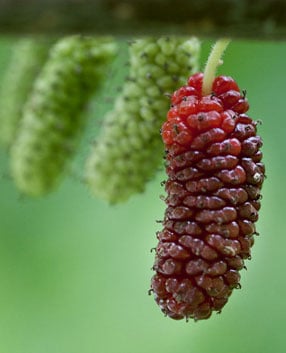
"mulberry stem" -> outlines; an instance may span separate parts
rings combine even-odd
[[[228,39],[224,38],[217,41],[213,47],[211,52],[208,58],[204,71],[203,83],[202,88],[202,95],[204,96],[212,93],[212,85],[215,78],[217,67],[222,64],[221,58],[226,48],[230,42],[230,39]]]

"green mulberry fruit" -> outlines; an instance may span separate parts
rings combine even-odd
[[[200,45],[197,39],[174,38],[170,37],[157,39],[151,38],[140,39],[130,46],[130,72],[122,92],[116,101],[114,109],[106,115],[102,132],[91,151],[86,164],[85,177],[86,182],[94,194],[113,204],[127,200],[133,194],[144,191],[146,182],[151,179],[160,165],[164,150],[159,131],[169,107],[169,103],[166,94],[173,91],[182,85],[186,76],[197,70]]]
[[[71,36],[61,40],[52,47],[49,58],[38,77],[24,110],[19,133],[11,150],[11,173],[18,188],[22,193],[32,196],[40,196],[52,190],[56,185],[67,167],[67,163],[78,144],[79,134],[85,122],[84,110],[89,99],[93,93],[97,91],[105,77],[108,68],[108,64],[115,55],[116,49],[115,43],[108,38],[100,38],[76,36]]]
[[[0,87],[0,123],[1,127],[0,132],[0,142],[5,148],[9,148],[15,137],[16,133],[22,114],[23,107],[32,88],[34,82],[48,55],[50,45],[50,41],[45,39],[24,38],[19,40],[13,45],[12,52],[12,56],[9,64],[2,79]]]

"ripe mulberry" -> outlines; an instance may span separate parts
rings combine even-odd
[[[199,41],[195,38],[189,39],[173,37],[168,38],[144,38],[138,40],[130,46],[130,70],[128,79],[123,88],[122,92],[116,100],[114,109],[108,113],[104,120],[104,125],[100,135],[93,146],[87,161],[85,171],[85,180],[93,193],[111,203],[117,203],[125,201],[134,194],[144,191],[146,183],[152,178],[160,166],[164,152],[164,148],[158,132],[164,120],[169,107],[168,100],[164,94],[172,92],[183,84],[186,76],[197,70],[200,47]]]
[[[116,48],[115,43],[109,38],[100,38],[74,35],[61,39],[52,47],[47,61],[37,78],[24,110],[20,128],[14,143],[11,148],[11,170],[12,176],[19,190],[30,196],[41,196],[51,191],[58,183],[61,175],[66,171],[68,162],[78,145],[79,135],[85,122],[85,108],[92,94],[99,90],[107,72],[109,62],[115,56]]]
[[[168,178],[165,187],[167,194],[166,202],[167,206],[163,223],[163,230],[157,233],[158,243],[154,268],[156,272],[152,279],[151,288],[155,296],[155,300],[166,315],[174,319],[192,318],[196,320],[209,318],[213,311],[221,312],[234,288],[240,288],[240,271],[244,266],[244,261],[250,258],[250,250],[254,242],[255,225],[260,207],[260,192],[264,179],[265,168],[262,162],[261,139],[256,133],[256,123],[246,113],[249,107],[245,94],[241,94],[238,86],[232,78],[224,76],[216,77],[212,85],[212,94],[202,95],[202,86],[203,74],[199,73],[189,77],[188,84],[175,91],[171,99],[172,104],[162,128],[162,136],[166,149],[167,170]]]

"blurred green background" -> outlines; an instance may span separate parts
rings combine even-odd
[[[158,196],[164,192],[159,182],[164,179],[164,172],[159,173],[153,181],[149,183],[145,193],[134,197],[124,205],[110,206],[92,197],[86,187],[80,183],[75,175],[69,176],[57,191],[44,199],[34,200],[21,198],[8,177],[8,160],[3,150],[0,154],[0,353],[186,353],[253,353],[284,352],[286,301],[285,250],[286,246],[285,203],[286,192],[283,183],[286,179],[285,148],[286,121],[285,117],[286,77],[285,59],[286,53],[286,43],[275,42],[232,41],[224,57],[224,64],[218,72],[235,77],[242,90],[246,89],[251,108],[249,115],[264,122],[259,131],[264,140],[264,158],[268,177],[264,185],[262,205],[258,226],[261,236],[256,238],[252,260],[247,262],[248,271],[242,270],[242,289],[235,291],[220,316],[215,314],[208,321],[196,322],[173,321],[163,316],[153,299],[147,295],[152,272],[153,256],[149,250],[156,245],[155,231],[161,228],[154,220],[163,218],[164,205]],[[106,81],[106,85],[100,97],[96,98],[89,113],[93,117],[73,169],[76,175],[80,169],[93,132],[99,127],[104,111],[111,108],[110,102],[127,72],[127,41],[121,41],[121,50],[118,60]],[[9,60],[12,38],[0,38],[0,78]],[[205,61],[212,41],[204,40],[201,61]]]

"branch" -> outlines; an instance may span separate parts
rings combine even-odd
[[[224,37],[258,39],[286,39],[286,0],[262,0],[258,1],[248,0],[118,0],[0,0],[0,33],[5,34],[49,34],[90,33],[133,36],[134,35],[162,35],[166,34],[195,35],[211,37]]]

